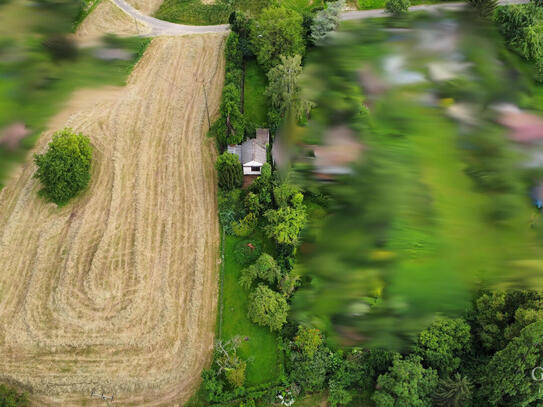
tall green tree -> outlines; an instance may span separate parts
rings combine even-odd
[[[282,55],[280,57],[280,63],[269,70],[267,75],[269,84],[266,93],[269,97],[272,108],[281,116],[285,116],[291,109],[296,116],[301,102],[300,97],[301,89],[298,83],[299,77],[302,73],[301,60],[301,55],[295,55],[290,57]]]
[[[463,357],[468,353],[471,347],[471,343],[470,326],[461,318],[456,319],[440,318],[432,323],[427,329],[423,330],[420,334],[414,351],[422,358],[425,364],[443,374],[453,372],[459,367]]]
[[[541,382],[534,380],[531,376],[534,368],[543,366],[543,319],[524,328],[518,337],[514,338],[505,348],[494,355],[486,367],[479,398],[489,406],[518,406],[541,405],[532,403],[543,400],[543,394],[540,390]]]
[[[267,70],[280,62],[280,55],[288,56],[303,55],[305,48],[302,23],[304,19],[298,13],[285,7],[280,6],[267,8],[263,10],[257,19],[252,22],[250,30],[250,38],[252,49],[257,58],[258,62]]]
[[[218,183],[220,188],[224,190],[231,190],[242,186],[243,179],[243,171],[242,166],[237,155],[231,153],[225,152],[217,158],[215,165],[218,175]]]
[[[41,195],[60,206],[66,204],[70,199],[74,197],[87,186],[90,180],[90,173],[92,157],[92,149],[89,138],[80,133],[76,134],[71,129],[67,128],[54,134],[53,139],[49,144],[47,152],[43,154],[35,154],[34,160],[38,168],[34,176],[42,183]]]
[[[274,291],[261,283],[249,296],[248,317],[257,325],[269,327],[270,331],[276,331],[280,329],[286,321],[289,307],[284,296]]]
[[[220,108],[221,116],[214,125],[214,131],[218,140],[221,145],[232,145],[239,144],[243,141],[245,128],[244,126],[245,122],[240,109],[241,99],[239,86],[234,83],[229,83],[223,87],[222,101]]]
[[[419,358],[413,357],[406,359],[401,359],[397,358],[386,374],[379,376],[378,381],[378,390],[375,391],[372,399],[377,407],[432,407],[431,396],[437,386],[438,380],[437,373],[432,369],[424,369],[420,362]]]

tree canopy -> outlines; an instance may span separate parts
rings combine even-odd
[[[248,315],[251,320],[258,325],[269,327],[271,331],[282,329],[281,328],[286,321],[289,307],[284,296],[274,291],[261,283],[255,290],[250,293],[249,298]]]
[[[35,154],[34,160],[38,168],[35,176],[42,184],[42,188],[40,194],[60,206],[65,204],[87,186],[90,180],[90,174],[92,155],[92,149],[89,138],[80,133],[76,134],[71,129],[67,128],[54,134],[53,139],[49,144],[47,152],[43,154]]]
[[[415,352],[422,357],[424,363],[440,372],[449,373],[456,370],[460,365],[463,356],[469,352],[471,344],[470,326],[462,319],[452,319],[442,318],[435,321],[426,329],[420,333],[416,347]]]
[[[304,53],[305,47],[303,36],[303,18],[296,11],[281,6],[277,7],[270,7],[263,10],[257,19],[253,21],[250,30],[250,39],[253,51],[257,58],[258,62],[267,70],[280,63],[280,55],[288,56],[301,55]]]
[[[432,407],[431,395],[434,391],[438,383],[437,373],[432,369],[424,369],[420,362],[420,359],[413,357],[414,358],[402,359],[397,358],[386,374],[379,376],[378,381],[378,390],[376,390],[372,398],[377,407]]]
[[[268,237],[275,239],[277,243],[295,245],[298,241],[299,235],[306,222],[306,215],[303,206],[298,208],[288,207],[282,207],[278,209],[266,211],[265,216],[269,223],[265,228],[265,231]]]
[[[219,187],[225,190],[231,190],[238,187],[241,187],[243,180],[243,171],[242,166],[237,155],[231,153],[225,152],[217,158],[215,166],[218,173],[218,181]]]

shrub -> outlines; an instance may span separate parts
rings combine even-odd
[[[232,226],[232,230],[235,235],[239,237],[245,237],[251,234],[257,226],[258,220],[257,216],[253,213],[249,213],[243,218],[236,222],[233,222]]]
[[[386,4],[385,2],[385,7],[386,11],[393,15],[398,16],[406,13],[407,12],[410,5],[410,1],[408,0],[387,0]]]
[[[272,256],[264,252],[256,261],[255,263],[243,270],[240,279],[240,285],[246,289],[250,288],[254,281],[254,280],[258,279],[270,284],[275,283],[280,277],[280,269]]]
[[[231,153],[225,152],[219,156],[216,162],[215,166],[218,173],[218,181],[220,189],[231,190],[242,186],[243,180],[243,171],[242,166],[237,155]]]
[[[40,194],[60,206],[65,204],[87,186],[90,180],[90,172],[92,156],[92,149],[89,138],[80,134],[73,133],[71,129],[67,128],[54,135],[47,152],[43,154],[36,154],[33,159],[38,167],[35,178],[39,179],[43,187],[40,191]]]
[[[236,243],[234,251],[234,258],[237,263],[243,266],[246,266],[255,262],[262,252],[262,244],[260,240],[256,239],[247,239]]]
[[[318,329],[313,329],[302,326],[300,326],[296,337],[294,341],[297,347],[301,349],[305,356],[311,359],[314,355],[317,350],[322,344],[322,337]]]
[[[302,207],[296,208],[288,207],[284,207],[276,210],[270,210],[266,211],[265,216],[269,223],[265,228],[265,231],[268,237],[273,238],[277,243],[294,245],[298,243],[298,238],[300,233],[306,222],[306,218],[305,209]]]
[[[248,317],[257,325],[270,327],[270,331],[280,330],[286,320],[289,308],[285,298],[280,294],[261,284],[249,295]]]
[[[24,407],[31,406],[27,398],[26,394],[22,393],[18,393],[15,389],[2,384],[0,384],[0,407]]]

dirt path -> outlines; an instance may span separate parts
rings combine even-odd
[[[126,87],[77,93],[68,108],[52,122],[57,129],[61,122],[91,137],[95,152],[91,186],[82,196],[60,210],[37,196],[39,185],[32,177],[35,167],[31,160],[20,170],[0,193],[0,381],[16,382],[32,390],[36,406],[102,406],[104,401],[89,398],[92,389],[115,395],[114,405],[169,406],[186,401],[198,385],[201,370],[210,361],[216,317],[218,248],[219,240],[216,202],[215,149],[211,140],[204,137],[207,126],[202,80],[206,84],[210,110],[217,115],[224,74],[224,34],[156,38],[132,74]],[[41,137],[36,150],[43,151],[52,134],[48,132]]]

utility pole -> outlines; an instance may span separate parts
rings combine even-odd
[[[210,118],[208,106],[207,95],[205,87],[205,85],[204,81],[202,81],[202,85],[204,93],[205,103],[207,116],[209,129],[210,127],[211,129]]]

